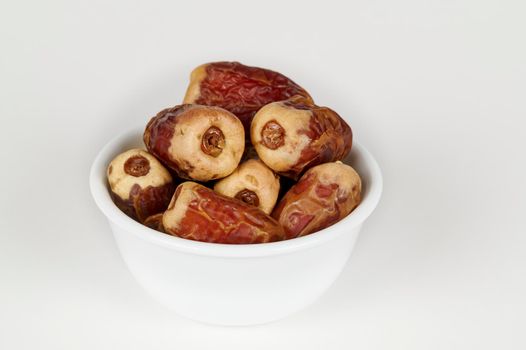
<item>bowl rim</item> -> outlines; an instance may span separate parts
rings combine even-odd
[[[271,255],[284,254],[315,247],[335,238],[362,224],[374,210],[379,202],[383,188],[383,179],[379,165],[369,151],[360,143],[353,139],[353,150],[358,151],[370,173],[370,179],[367,190],[361,202],[353,212],[343,219],[329,227],[312,234],[292,239],[276,242],[253,244],[225,244],[195,241],[170,235],[157,231],[135,221],[122,212],[112,201],[106,183],[106,159],[115,157],[115,150],[124,140],[142,131],[142,126],[134,126],[114,137],[105,144],[96,156],[91,166],[89,178],[90,191],[96,204],[109,221],[139,238],[154,244],[167,248],[191,254],[219,257],[232,258],[262,257]],[[103,177],[101,182],[101,173]]]

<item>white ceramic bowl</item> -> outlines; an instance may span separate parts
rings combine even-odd
[[[363,146],[355,142],[346,163],[352,165],[361,176],[363,184],[363,201],[351,214],[336,224],[314,234],[286,241],[249,245],[233,245],[209,243],[188,240],[161,233],[140,224],[129,218],[115,206],[109,195],[106,177],[106,167],[117,154],[133,147],[142,147],[142,128],[135,128],[116,137],[103,147],[93,163],[90,174],[91,193],[97,205],[107,218],[121,254],[129,269],[141,286],[159,302],[188,318],[208,323],[224,325],[247,325],[265,323],[282,318],[306,307],[320,297],[337,278],[349,258],[362,225],[378,204],[382,190],[382,176],[376,161]]]

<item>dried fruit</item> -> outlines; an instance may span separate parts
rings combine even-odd
[[[269,214],[276,203],[280,187],[279,177],[260,160],[250,159],[245,162],[240,164],[238,168],[229,176],[217,182],[214,187],[215,191],[221,194],[239,199],[260,209],[266,213]]]
[[[158,231],[165,233],[165,231],[162,222],[163,213],[160,213],[149,216],[143,223],[144,225]]]
[[[133,149],[120,154],[112,160],[107,169],[107,176],[110,187],[110,192],[113,200],[118,207],[129,216],[138,221],[143,222],[149,217],[153,215],[164,211],[167,207],[171,198],[175,188],[170,174],[158,160],[146,151],[139,149]]]
[[[359,203],[361,199],[361,179],[353,168],[340,162],[322,164],[309,169],[293,187],[288,191],[275,208],[272,214],[284,228],[288,239],[309,234],[325,228],[337,222],[349,214]]]
[[[283,229],[278,222],[257,208],[239,200],[221,195],[208,188],[194,182],[185,182],[178,186],[168,208],[163,215],[163,223],[165,231],[170,234],[184,238],[200,241],[218,243],[241,244],[271,242],[281,240],[285,237]]]
[[[242,122],[246,131],[246,137],[249,137],[250,124],[253,116],[259,109],[268,103],[287,99],[295,95],[300,95],[312,102],[312,98],[304,89],[282,74],[266,69],[255,67],[246,66],[238,62],[215,62],[199,66],[192,71],[189,85],[183,103],[194,103],[212,106],[218,106],[228,110],[236,115]]]
[[[221,108],[197,105],[180,105],[162,111],[150,120],[145,130],[143,138],[147,149],[167,166],[176,172],[179,177],[201,181],[207,181],[224,177],[233,172],[239,163],[244,151],[244,132],[241,122],[231,113]]]
[[[259,157],[266,165],[279,174],[296,179],[306,170],[311,167],[319,164],[341,160],[348,154],[352,146],[352,131],[348,124],[335,112],[329,108],[316,106],[300,96],[296,96],[288,100],[271,103],[260,109],[254,117],[251,127],[251,139]]]

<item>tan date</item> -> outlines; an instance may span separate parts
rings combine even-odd
[[[150,120],[144,132],[143,139],[147,149],[168,167],[176,172],[179,177],[199,181],[207,181],[222,178],[232,173],[238,165],[244,152],[245,143],[243,126],[237,117],[223,108],[188,104],[177,106],[163,110]]]
[[[282,240],[286,237],[283,229],[277,221],[259,209],[238,199],[223,196],[208,188],[194,182],[184,182],[178,186],[168,208],[163,215],[162,224],[166,233],[183,238],[206,242],[236,244],[262,243]]]
[[[240,164],[232,174],[227,177],[222,179],[215,184],[214,190],[219,193],[227,196],[236,198],[254,206],[269,214],[276,203],[280,189],[280,184],[279,177],[260,160],[250,159]]]
[[[341,160],[348,154],[352,146],[352,131],[349,125],[334,111],[329,108],[317,106],[299,95],[285,101],[270,103],[259,110],[252,121],[251,128],[251,141],[260,159],[269,167],[279,174],[296,180],[302,173],[311,167],[319,164]]]
[[[272,217],[278,220],[284,229],[288,239],[310,234],[330,226],[339,221],[353,211],[361,201],[361,180],[358,174],[351,166],[338,162],[332,162],[319,165],[309,169],[291,189],[285,194],[272,213]]]
[[[131,149],[116,156],[110,163],[107,169],[107,177],[110,188],[110,194],[115,204],[125,213],[132,218],[142,223],[149,217],[155,214],[163,212],[167,208],[174,191],[175,187],[172,181],[172,177],[166,168],[154,157],[146,151],[139,149]]]

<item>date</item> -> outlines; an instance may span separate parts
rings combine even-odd
[[[160,232],[166,233],[163,226],[162,221],[163,213],[159,213],[150,216],[146,218],[143,223],[146,226]]]
[[[280,184],[279,177],[260,160],[250,159],[241,164],[232,174],[216,183],[214,187],[215,191],[226,196],[236,198],[254,206],[269,214],[276,203],[280,188]]]
[[[144,132],[143,139],[147,149],[168,167],[176,172],[179,177],[199,181],[207,181],[222,178],[232,173],[238,165],[244,152],[245,143],[243,126],[237,117],[223,108],[215,107],[185,104],[163,110],[150,120]]]
[[[272,213],[272,217],[278,220],[284,229],[288,239],[310,234],[330,226],[339,221],[353,211],[361,201],[361,178],[351,166],[338,162],[322,164],[309,169],[291,189],[285,194]]]
[[[194,69],[191,74],[190,81],[183,103],[194,103],[213,106],[218,106],[228,110],[233,113],[241,120],[246,131],[247,138],[249,137],[250,123],[255,113],[262,107],[271,102],[284,100],[296,95],[301,95],[309,101],[313,101],[308,92],[290,79],[279,73],[266,69],[244,65],[238,62],[215,62],[202,65]]]
[[[175,188],[170,174],[166,168],[154,157],[146,151],[139,149],[132,149],[120,154],[112,160],[107,169],[107,177],[110,188],[110,193],[113,201],[122,211],[132,218],[142,223],[149,217],[155,214],[163,212],[167,208]]]
[[[219,194],[208,188],[194,182],[184,182],[178,186],[168,208],[163,215],[162,222],[166,233],[183,238],[206,242],[233,244],[262,243],[283,240],[285,236],[283,229],[278,222],[259,209],[242,201]]]
[[[341,160],[348,154],[352,146],[352,131],[349,125],[334,111],[329,108],[317,106],[300,96],[295,96],[285,101],[275,102],[269,104],[260,109],[255,116],[251,125],[251,141],[260,159],[270,168],[280,175],[296,179],[309,168],[319,164]]]

